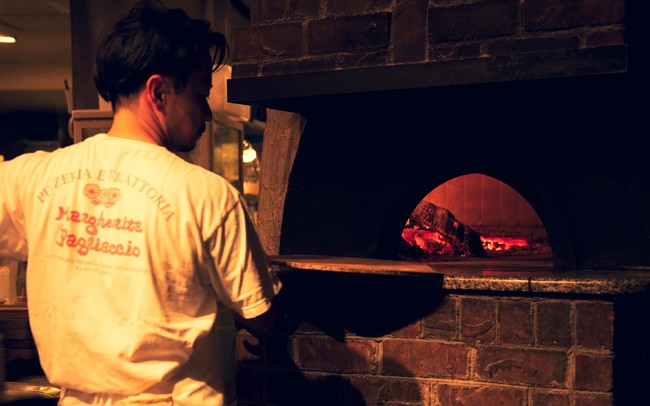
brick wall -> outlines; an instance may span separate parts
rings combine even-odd
[[[372,338],[349,333],[337,340],[309,323],[301,323],[296,328],[275,333],[260,339],[241,331],[238,336],[239,390],[243,405],[382,405],[459,405],[540,406],[544,405],[587,406],[602,406],[616,404],[629,405],[642,403],[644,359],[647,355],[639,332],[629,317],[621,316],[640,304],[611,298],[575,297],[530,297],[506,295],[477,295],[457,292],[446,295],[434,311],[393,332]],[[258,345],[253,352],[247,350],[243,343]]]
[[[361,1],[339,0],[252,0],[251,9],[252,27],[235,30],[232,38],[233,58],[233,78],[301,72],[485,57],[541,51],[568,50],[624,44],[624,0],[467,0],[463,1],[441,0],[381,0]]]
[[[425,302],[438,291],[418,289],[395,298],[398,282],[385,280],[382,284],[354,283],[351,276],[330,285],[302,280],[294,289],[303,295],[289,307],[308,317],[315,307],[319,316],[284,320],[288,325],[259,339],[242,331],[237,335],[238,389],[241,405],[433,405],[599,406],[646,404],[648,392],[647,320],[638,310],[647,307],[647,298],[609,297],[577,295],[531,296],[503,293],[495,295],[468,291],[446,292],[431,310],[428,302],[407,306],[399,302],[419,297]],[[233,79],[241,78],[407,64],[422,64],[459,60],[477,61],[508,54],[508,64],[527,64],[537,78],[535,53],[581,50],[626,44],[623,0],[251,0],[251,27],[233,32]],[[409,322],[379,333],[371,328],[398,314]],[[488,79],[504,79],[501,75],[517,75],[518,70],[506,64]],[[365,332],[344,328],[347,323],[366,322]],[[340,241],[324,238],[321,245],[335,245]],[[336,145],[337,138],[327,134],[327,141]],[[562,227],[556,238],[570,235]],[[600,240],[598,251],[608,248]],[[571,256],[582,249],[566,250]],[[574,247],[560,242],[559,247]]]

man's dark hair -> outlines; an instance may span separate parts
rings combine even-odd
[[[225,62],[228,52],[228,47],[224,36],[220,33],[211,31],[210,24],[207,20],[191,18],[181,9],[168,9],[158,1],[145,0],[137,3],[126,16],[120,19],[104,37],[99,44],[94,67],[94,81],[100,96],[114,105],[118,97],[130,95],[139,90],[151,75],[158,74],[169,76],[173,82],[175,89],[185,88],[189,74],[199,68],[199,51],[210,50],[212,57],[212,71],[218,69]]]

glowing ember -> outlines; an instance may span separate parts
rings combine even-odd
[[[445,240],[445,239],[439,232],[416,228],[405,228],[402,234],[402,238],[411,246],[416,247],[429,254],[447,255],[450,256],[454,255],[454,250],[451,244]]]
[[[430,255],[445,256],[452,256],[457,255],[452,245],[441,233],[416,227],[408,227],[403,230],[402,239],[412,247],[419,249]],[[499,253],[505,254],[513,250],[531,248],[529,241],[523,238],[497,237],[488,237],[480,236],[483,247],[486,252]]]
[[[482,235],[481,239],[483,246],[486,251],[508,251],[514,248],[527,248],[530,246],[527,240],[522,238],[495,237],[483,237]]]

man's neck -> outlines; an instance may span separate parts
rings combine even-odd
[[[114,116],[112,125],[107,134],[114,137],[129,139],[145,142],[161,146],[165,146],[161,137],[162,129],[160,121],[156,115],[151,110],[147,109],[141,108],[141,104],[136,103],[121,107],[117,107]]]

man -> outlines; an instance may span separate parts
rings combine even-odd
[[[223,405],[229,402],[219,365],[228,354],[219,353],[217,325],[226,308],[233,312],[239,323],[254,331],[268,331],[276,316],[272,301],[281,288],[257,237],[240,193],[221,177],[181,159],[171,151],[191,151],[212,115],[207,102],[213,70],[224,62],[228,48],[222,35],[211,31],[207,21],[189,18],[181,9],[166,9],[158,3],[140,2],[114,26],[99,45],[94,77],[100,95],[112,104],[115,118],[108,132],[56,151],[25,154],[0,164],[0,256],[28,262],[27,293],[30,322],[42,366],[50,382],[62,388],[61,404]]]

